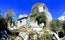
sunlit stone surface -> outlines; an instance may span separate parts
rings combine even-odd
[[[26,25],[27,23],[27,21],[28,15],[24,14],[22,15],[20,15],[18,21],[17,25],[18,27],[22,27]]]
[[[40,6],[38,7],[39,9],[38,8],[39,12],[43,12],[44,11],[43,6]]]

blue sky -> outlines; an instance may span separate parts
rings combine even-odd
[[[9,9],[12,9],[15,13],[16,17],[15,15],[16,20],[20,14],[28,14],[28,16],[31,12],[32,6],[37,3],[45,3],[49,10],[53,18],[56,19],[60,16],[65,12],[65,0],[0,0],[0,7],[1,15],[4,16],[6,11]]]

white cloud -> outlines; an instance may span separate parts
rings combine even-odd
[[[58,19],[58,20],[63,21],[65,20],[65,11]]]
[[[64,21],[65,20],[65,16],[61,16],[58,18],[60,21]]]
[[[64,11],[64,13],[65,13],[65,12]]]

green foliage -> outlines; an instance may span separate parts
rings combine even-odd
[[[44,12],[41,13],[40,12],[37,16],[36,14],[36,21],[38,21],[39,25],[41,23],[45,23],[46,21],[46,16]]]
[[[62,24],[61,22],[63,30],[65,36],[65,21],[62,21]]]
[[[12,10],[8,10],[6,13],[6,19],[7,21],[10,25],[10,27],[13,21],[14,12]]]
[[[5,19],[5,18],[0,15],[0,31],[6,28],[7,27],[7,23]]]
[[[52,40],[52,35],[48,34],[46,36],[45,34],[44,40]]]
[[[50,24],[51,26],[51,30],[55,32],[59,30],[62,30],[62,26],[60,22],[58,21],[60,20],[52,20],[51,24]]]
[[[50,34],[46,34],[44,35],[43,35],[39,38],[38,36],[38,40],[52,40],[53,36]]]

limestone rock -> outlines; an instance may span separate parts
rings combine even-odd
[[[31,19],[34,20],[36,19],[34,19],[36,15],[42,12],[45,12],[46,14],[46,16],[48,20],[48,22],[52,21],[52,17],[50,11],[49,13],[48,9],[45,4],[41,3],[39,3],[35,4],[32,8],[32,12]],[[34,16],[33,17],[33,15],[34,15]]]

